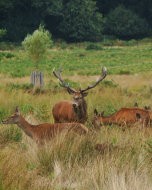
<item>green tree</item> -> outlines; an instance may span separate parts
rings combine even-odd
[[[42,0],[44,1],[40,0],[32,0],[32,5],[37,8],[42,16],[44,17],[48,15],[51,15],[58,16],[62,14],[62,6],[63,6],[62,2],[63,4],[62,0]]]
[[[37,69],[38,67],[38,63],[43,59],[44,59],[48,48],[52,46],[53,42],[51,38],[51,34],[46,30],[45,30],[43,26],[40,25],[38,29],[34,31],[32,35],[29,35],[29,33],[22,43],[23,46],[34,63],[35,63],[36,67]]]
[[[102,28],[103,30],[102,24],[103,26],[103,20],[102,15],[98,12],[97,11],[96,2],[92,0],[71,0],[65,5],[63,13],[63,19],[60,25],[59,24],[59,29],[64,37],[69,40],[74,41],[95,41],[101,38],[102,34]]]
[[[145,36],[148,34],[149,30],[148,24],[145,19],[141,18],[136,14],[130,10],[127,9],[122,6],[118,6],[118,7],[111,11],[108,15],[106,19],[105,24],[104,30],[106,34],[114,35],[120,38],[137,38]]]

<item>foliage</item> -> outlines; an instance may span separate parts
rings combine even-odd
[[[97,44],[93,43],[89,44],[86,48],[86,50],[103,50],[103,47]]]
[[[40,14],[44,16],[48,15],[52,15],[57,16],[61,15],[62,8],[63,4],[63,1],[61,0],[55,0],[57,1],[51,0],[42,0],[44,1],[38,0],[32,0],[32,5],[37,8],[40,12]]]
[[[0,52],[0,60],[5,57],[6,58],[12,58],[16,56],[12,53],[10,52],[9,52]]]
[[[120,0],[96,0],[96,5],[88,5],[92,2],[95,4],[95,1],[91,0],[84,0],[80,1],[80,5],[76,0],[72,2],[72,0],[28,0],[30,1],[24,0],[21,1],[17,0],[0,0],[0,28],[4,28],[8,31],[4,39],[8,41],[15,42],[21,42],[25,37],[28,33],[32,33],[39,25],[40,23],[44,23],[47,28],[52,35],[56,38],[62,38],[69,41],[72,40],[82,40],[87,38],[89,41],[100,40],[101,36],[99,33],[99,29],[102,33],[102,28],[99,23],[101,19],[101,14],[106,18],[108,14],[120,5],[123,5],[126,9],[139,15],[139,18],[135,18],[139,25],[143,25],[143,18],[150,26],[152,31],[152,1],[148,0],[128,0],[124,1]],[[67,23],[69,23],[68,27],[75,30],[69,30],[68,34],[66,34],[66,29]],[[74,20],[72,12],[78,13]],[[140,37],[144,37],[145,34],[150,35],[146,33],[140,33]],[[84,33],[86,31],[87,37],[85,38]],[[84,1],[89,3],[84,5],[83,6]],[[94,13],[92,17],[90,15],[92,11]],[[76,34],[76,28],[74,27],[78,27],[78,31]],[[83,23],[87,28],[83,28]],[[66,11],[68,6],[69,11],[70,12]],[[132,36],[127,37],[132,39]],[[62,31],[61,25],[64,29]],[[79,22],[80,26],[77,24]]]
[[[51,37],[50,33],[46,30],[45,30],[43,26],[40,25],[38,29],[34,31],[32,35],[27,35],[27,36],[22,43],[23,47],[24,47],[28,54],[34,62],[36,65],[45,57],[47,50],[52,44],[53,43]]]
[[[0,29],[0,39],[4,36],[5,36],[7,32],[6,29]]]
[[[106,19],[104,27],[104,31],[106,34],[115,35],[120,38],[138,38],[145,35],[148,35],[149,29],[147,22],[136,14],[130,10],[127,9],[121,6],[118,6],[118,7],[111,11],[108,15]]]
[[[72,41],[94,41],[101,40],[102,32],[103,26],[102,28],[103,21],[102,14],[98,12],[97,11],[96,3],[92,0],[70,0],[66,5],[63,12],[63,20],[60,25],[59,28],[59,29],[64,37],[65,36],[66,39]]]

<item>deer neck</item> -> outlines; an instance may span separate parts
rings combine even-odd
[[[105,116],[107,117],[102,116],[101,121],[102,119],[102,122],[106,124],[110,124],[115,123],[115,119],[113,115],[109,115],[111,116]]]
[[[85,100],[83,98],[82,101],[79,105],[78,103],[78,113],[77,111],[78,119],[81,120],[86,120],[87,114],[87,104]]]
[[[20,118],[20,119],[18,123],[17,124],[25,133],[27,135],[32,138],[33,138],[32,125],[27,122],[21,115]]]

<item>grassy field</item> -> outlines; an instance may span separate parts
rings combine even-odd
[[[32,89],[29,83],[29,76],[33,68],[32,63],[28,60],[24,51],[20,48],[9,51],[0,51],[0,77],[1,81],[0,88],[0,121],[13,113],[15,107],[18,105],[22,113],[29,122],[35,124],[45,122],[53,122],[53,118],[51,112],[53,105],[60,100],[66,99],[70,100],[72,98],[58,85],[58,81],[52,76],[52,68],[62,67],[64,71],[63,76],[75,87],[85,86],[96,80],[102,66],[106,66],[108,70],[108,75],[106,79],[94,89],[90,90],[89,94],[86,98],[88,106],[88,120],[86,124],[90,131],[86,136],[80,136],[72,133],[70,134],[63,133],[44,145],[43,147],[39,147],[15,125],[0,125],[0,190],[73,190],[93,190],[151,190],[152,184],[152,128],[141,130],[138,127],[129,129],[123,130],[117,126],[110,126],[104,127],[99,131],[95,131],[92,125],[93,110],[96,108],[100,111],[105,111],[105,115],[111,114],[122,107],[132,107],[136,101],[141,108],[149,104],[152,108],[152,62],[151,58],[152,50],[151,40],[148,41],[134,42],[127,42],[117,41],[110,44],[95,44],[90,47],[89,43],[72,45],[63,44],[59,46],[58,44],[52,49],[48,51],[48,56],[44,63],[40,63],[40,69],[45,73],[45,86],[43,90],[36,94],[32,94]],[[104,147],[99,151],[95,144],[102,143]]]
[[[96,44],[82,43],[84,44],[75,44],[63,46],[56,44],[53,49],[49,49],[47,59],[39,64],[39,69],[48,75],[52,75],[52,69],[61,67],[64,68],[66,75],[71,75],[75,74],[84,75],[94,75],[98,74],[98,69],[102,66],[107,66],[109,74],[132,74],[152,70],[151,56],[152,52],[152,47],[151,45],[152,41],[150,38],[148,42],[139,42],[135,41],[132,46],[128,41],[128,43],[121,41],[116,41],[111,44],[105,43],[106,45],[102,43]],[[21,77],[29,75],[33,69],[33,65],[27,57],[22,49],[18,48],[18,50],[14,49],[13,51],[4,53],[0,52],[0,66],[1,68],[0,73],[8,74],[13,77]]]

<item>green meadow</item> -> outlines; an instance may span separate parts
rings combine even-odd
[[[52,72],[54,68],[62,68],[63,72],[63,77],[75,88],[85,87],[96,80],[101,72],[101,67],[107,67],[108,73],[107,77],[95,88],[91,90],[86,98],[88,109],[88,118],[86,125],[89,129],[89,133],[83,137],[73,133],[63,133],[51,140],[41,147],[37,146],[33,140],[28,137],[15,125],[4,125],[0,124],[0,190],[80,190],[140,190],[151,190],[152,184],[152,128],[141,129],[137,126],[133,128],[127,128],[124,130],[118,126],[104,126],[99,130],[95,130],[92,124],[93,111],[96,107],[99,111],[104,111],[106,116],[111,114],[123,107],[133,107],[135,102],[138,102],[139,107],[152,106],[152,39],[145,39],[140,41],[133,40],[126,42],[118,40],[112,41],[105,41],[102,43],[82,43],[76,44],[56,43],[53,48],[48,50],[46,59],[39,63],[39,68],[44,74],[44,79],[45,85],[43,89],[33,94],[32,87],[30,84],[30,74],[34,70],[34,66],[21,47],[6,48],[0,51],[0,121],[13,114],[15,107],[19,106],[21,112],[28,122],[35,124],[47,122],[53,123],[52,110],[54,104],[62,99],[71,100],[72,98],[58,83],[57,79],[53,76]],[[103,144],[102,150],[98,149],[97,144]]]
[[[98,75],[98,69],[102,66],[107,66],[109,74],[132,74],[151,70],[151,59],[152,49],[151,45],[152,41],[150,38],[148,42],[145,38],[145,41],[133,41],[133,40],[126,42],[118,40],[113,41],[109,41],[101,43],[96,43],[70,44],[66,44],[62,43],[60,44],[56,43],[54,47],[48,51],[47,58],[39,63],[39,69],[45,73],[51,76],[53,68],[64,68],[66,75],[71,75],[75,74],[82,75]],[[24,50],[19,47],[10,51],[4,52],[0,52],[0,66],[1,68],[0,73],[6,74],[13,77],[21,77],[29,75],[34,66],[25,54]]]

